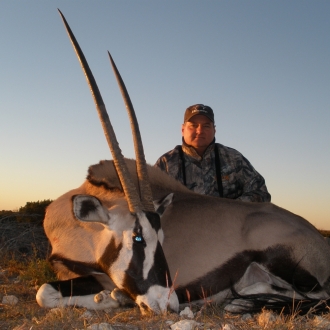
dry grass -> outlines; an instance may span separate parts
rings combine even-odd
[[[22,219],[24,219],[24,215],[16,213],[18,214],[11,214],[8,216],[0,216],[0,254],[11,254],[12,257],[18,260],[23,260],[27,257],[37,254],[38,258],[46,259],[50,251],[50,245],[43,229],[41,221],[37,218],[38,222],[32,222],[16,221],[18,216]],[[29,215],[30,219],[33,215]]]
[[[93,324],[108,323],[116,329],[170,329],[170,324],[180,321],[182,317],[171,312],[165,315],[154,315],[142,316],[138,308],[132,308],[102,311],[88,311],[83,308],[59,308],[51,310],[40,308],[35,301],[35,295],[40,284],[54,279],[54,275],[50,269],[47,262],[35,256],[31,256],[24,261],[18,261],[11,258],[7,255],[1,255],[0,282],[0,302],[4,296],[14,295],[20,300],[15,306],[0,304],[0,329],[5,330],[13,329],[17,330],[38,329],[86,329]],[[198,329],[222,329],[226,324],[242,330],[255,329],[301,330],[312,329],[330,329],[330,318],[330,314],[324,315],[322,320],[329,322],[327,326],[317,327],[317,319],[312,315],[300,316],[296,314],[286,316],[273,314],[277,317],[270,323],[263,320],[268,312],[256,314],[246,319],[246,316],[225,313],[221,307],[209,305],[201,308],[190,306],[195,315],[194,319],[197,323]]]

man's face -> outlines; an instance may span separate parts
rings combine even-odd
[[[204,152],[209,145],[213,141],[215,134],[215,127],[213,123],[210,119],[203,115],[195,115],[187,122],[182,125],[182,135],[185,142],[195,148],[198,154],[202,156]]]

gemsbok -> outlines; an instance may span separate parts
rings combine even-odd
[[[195,194],[157,168],[146,164],[138,123],[126,88],[110,54],[110,60],[128,112],[133,132],[136,160],[125,159],[122,155],[100,93],[92,73],[76,40],[61,11],[61,16],[90,88],[113,157],[113,161],[103,161],[89,168],[87,178],[81,186],[68,192],[50,204],[47,210],[44,222],[44,229],[52,247],[52,252],[49,259],[60,281],[43,284],[39,290],[36,298],[41,307],[50,307],[75,305],[93,309],[103,309],[117,306],[129,302],[137,304],[143,313],[149,310],[158,313],[168,310],[179,311],[179,306],[189,303],[203,304],[207,302],[221,303],[227,311],[234,312],[256,311],[264,307],[277,310],[297,308],[303,311],[314,307],[316,311],[327,310],[327,301],[330,296],[330,247],[315,227],[306,220],[271,203],[250,203]]]

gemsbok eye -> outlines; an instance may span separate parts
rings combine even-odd
[[[143,237],[139,235],[135,235],[137,236],[133,236],[133,241],[137,243],[143,243],[144,241]]]

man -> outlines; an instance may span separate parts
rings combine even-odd
[[[268,193],[264,178],[257,172],[246,158],[240,153],[234,149],[225,146],[215,142],[215,126],[213,110],[208,106],[201,104],[195,104],[186,109],[182,126],[182,146],[178,145],[172,150],[166,153],[158,159],[155,165],[185,185],[191,190],[197,193],[251,202],[270,202],[272,196]]]

